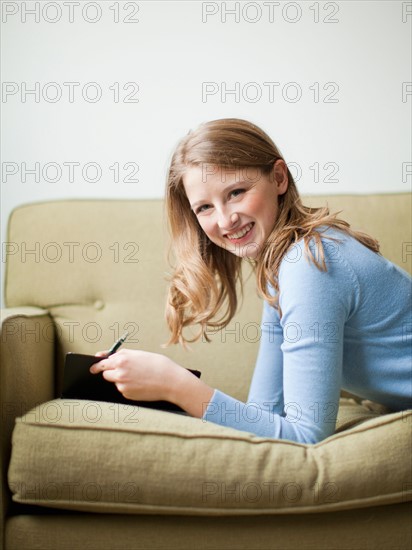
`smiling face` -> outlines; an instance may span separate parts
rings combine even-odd
[[[288,183],[287,168],[284,160],[277,160],[271,173],[263,174],[261,170],[256,168],[230,169],[210,165],[189,167],[183,177],[183,183],[187,197],[201,227],[209,239],[215,244],[240,257],[255,259],[265,243],[275,224],[278,212],[278,196],[286,192]]]

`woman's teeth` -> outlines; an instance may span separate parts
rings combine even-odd
[[[228,233],[227,238],[232,239],[237,239],[241,238],[249,232],[253,226],[253,223],[249,223],[246,227],[239,231],[235,233],[229,235]]]

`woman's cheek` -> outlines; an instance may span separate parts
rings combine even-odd
[[[263,207],[265,203],[261,196],[251,193],[243,203],[243,207],[247,213],[251,217],[255,217],[256,213],[261,212]]]
[[[211,222],[211,220],[205,219],[201,219],[199,223],[205,234],[210,237],[212,235],[212,231],[213,225]]]

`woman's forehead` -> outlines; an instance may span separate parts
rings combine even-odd
[[[218,165],[207,163],[191,166],[187,168],[183,176],[183,182],[186,188],[197,186],[202,183],[205,184],[229,184],[237,182],[255,182],[262,174],[261,168],[255,167],[223,167]]]

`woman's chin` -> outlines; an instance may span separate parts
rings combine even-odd
[[[258,256],[260,249],[258,243],[253,242],[242,245],[238,245],[230,243],[224,247],[229,252],[241,258],[254,259]]]

